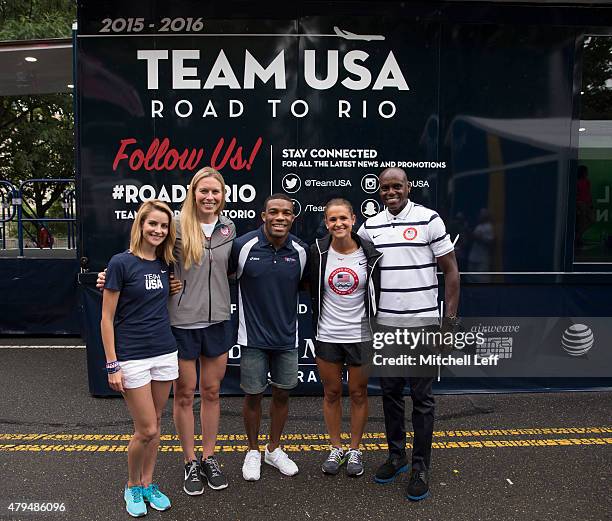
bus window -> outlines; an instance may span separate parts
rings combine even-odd
[[[575,192],[575,209],[574,264],[612,264],[612,205],[611,198],[612,174],[612,98],[612,36],[586,36],[584,41],[582,82],[580,101],[580,114],[578,163]]]

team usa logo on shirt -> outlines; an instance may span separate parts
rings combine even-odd
[[[404,230],[403,234],[404,238],[408,241],[412,241],[416,238],[418,234],[416,228],[412,227],[409,227]]]
[[[291,263],[297,262],[297,259],[296,259],[292,257],[285,257],[283,258],[286,262]]]
[[[225,236],[223,237],[228,237],[230,234],[230,229],[229,227],[224,225],[224,226],[221,227],[219,231],[220,231],[221,235]]]
[[[145,274],[145,290],[152,290],[163,289],[163,285],[161,280],[161,276],[158,274]]]
[[[351,268],[342,267],[334,270],[330,275],[328,279],[328,283],[330,287],[336,294],[343,295],[347,295],[353,293],[358,288],[359,282],[358,276]]]

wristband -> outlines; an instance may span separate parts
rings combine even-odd
[[[108,375],[109,374],[113,374],[117,372],[122,369],[121,368],[119,363],[116,359],[115,361],[109,362],[106,363],[105,369]]]

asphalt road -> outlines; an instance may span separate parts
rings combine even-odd
[[[206,490],[201,497],[187,497],[182,491],[182,469],[180,447],[173,428],[169,405],[163,421],[163,438],[156,471],[158,482],[174,503],[170,510],[163,513],[151,511],[146,519],[173,520],[402,520],[612,520],[612,392],[438,396],[430,499],[415,504],[404,499],[407,476],[388,486],[372,483],[373,469],[387,457],[380,397],[370,397],[370,418],[364,440],[366,473],[355,480],[342,475],[325,477],[319,469],[328,449],[319,397],[291,398],[286,444],[301,471],[293,478],[281,476],[276,469],[264,465],[260,482],[245,482],[240,475],[245,446],[240,397],[222,397],[221,434],[219,438],[219,458],[231,485],[224,491]],[[81,349],[8,349],[2,345],[0,429],[0,519],[53,519],[86,520],[131,519],[124,510],[122,491],[126,478],[126,452],[132,425],[122,399],[91,398],[87,389],[85,351]],[[9,511],[10,503],[62,503],[65,510],[57,514]],[[268,423],[266,414],[262,430],[265,434]]]

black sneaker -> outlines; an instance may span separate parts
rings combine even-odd
[[[204,490],[204,486],[200,476],[200,467],[196,459],[186,463],[184,469],[184,482],[183,489],[185,493],[192,496],[195,495],[201,495]]]
[[[377,470],[374,479],[375,483],[384,484],[393,482],[398,475],[408,471],[408,466],[407,461],[405,456],[400,458],[390,456],[385,463],[380,466]]]
[[[227,488],[228,484],[227,480],[222,473],[218,462],[213,456],[209,456],[208,458],[200,460],[200,475],[202,479],[206,481],[209,487],[215,490],[219,490]]]
[[[413,501],[419,501],[428,497],[429,496],[428,475],[427,471],[423,470],[418,470],[412,469],[406,497]]]

